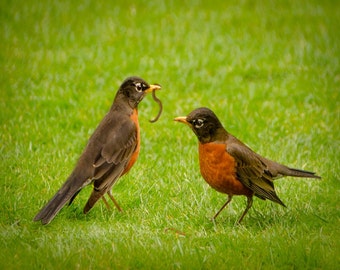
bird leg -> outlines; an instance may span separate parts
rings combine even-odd
[[[110,210],[110,208],[111,208],[106,199],[104,196],[101,197],[103,201],[104,202],[107,209]]]
[[[113,196],[111,192],[111,190],[107,192],[108,195],[120,213],[121,211],[122,213],[122,209],[121,208]],[[110,210],[111,208],[107,200],[104,196],[101,197],[103,201],[104,202],[107,209]]]
[[[238,221],[237,224],[240,224],[246,214],[251,207],[253,202],[253,197],[251,196],[249,197],[247,197],[247,204],[246,208],[241,216]]]
[[[228,198],[226,202],[214,216],[213,219],[214,221],[220,213],[231,201],[233,196],[228,194]]]
[[[110,189],[107,193],[110,198],[120,213],[121,211],[122,213],[122,208],[120,207],[118,203],[113,196],[111,192],[111,191]]]

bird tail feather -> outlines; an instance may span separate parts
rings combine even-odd
[[[312,172],[299,169],[292,168],[288,168],[287,176],[299,177],[306,178],[310,178],[321,179],[321,177],[315,174],[317,173],[313,172]]]
[[[97,201],[104,195],[105,191],[104,192],[96,189],[97,188],[94,188],[83,210],[84,215],[85,214],[90,211]]]
[[[41,221],[43,225],[49,224],[63,207],[71,198],[73,200],[76,195],[80,190],[81,186],[74,184],[77,182],[75,177],[71,175],[69,178],[53,197],[39,212],[34,218],[33,220],[36,221],[42,220]]]

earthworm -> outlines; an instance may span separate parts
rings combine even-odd
[[[154,89],[152,92],[152,96],[155,102],[158,103],[159,107],[159,111],[157,115],[154,119],[148,120],[152,123],[156,122],[159,118],[162,112],[163,108],[161,100],[156,96],[155,91]]]

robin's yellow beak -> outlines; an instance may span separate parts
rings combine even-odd
[[[153,84],[155,85],[150,85],[148,89],[145,90],[145,93],[149,93],[154,91],[162,89],[161,88],[161,86],[157,84]]]
[[[187,125],[191,126],[189,122],[187,121],[187,117],[177,117],[173,120],[175,121],[183,123]]]

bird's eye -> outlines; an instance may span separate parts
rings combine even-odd
[[[198,119],[193,121],[195,122],[193,123],[195,128],[201,128],[204,124],[204,120],[202,119]]]
[[[143,84],[141,83],[136,83],[135,86],[136,91],[138,92],[142,92],[143,90]]]

